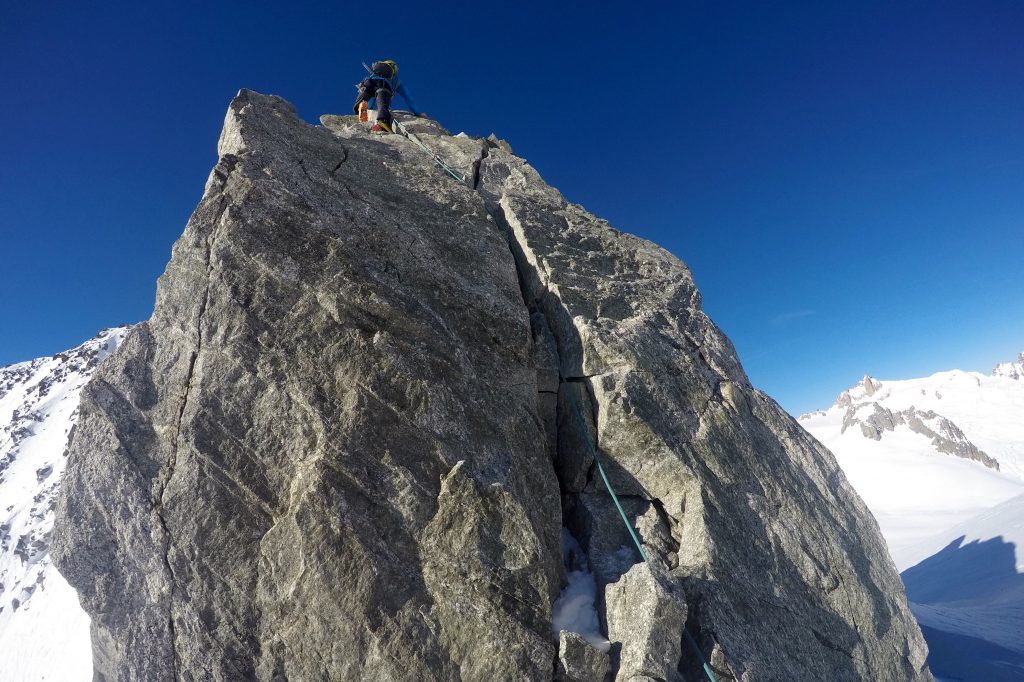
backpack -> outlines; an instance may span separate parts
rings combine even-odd
[[[389,80],[395,77],[398,72],[398,66],[394,61],[388,60],[375,62],[371,67],[371,72],[375,75],[382,77]]]

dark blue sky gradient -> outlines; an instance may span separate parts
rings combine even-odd
[[[394,58],[419,106],[454,131],[503,136],[565,195],[620,228],[658,242],[688,263],[704,296],[705,308],[732,339],[753,382],[796,413],[827,404],[866,371],[881,378],[901,378],[956,367],[986,371],[1024,349],[1024,2],[692,2],[655,4],[463,3],[388,3],[195,3],[3,3],[0,19],[0,365],[52,353],[74,345],[102,327],[149,317],[158,275],[202,192],[227,104],[240,86],[282,95],[314,124],[322,113],[348,112],[364,59]]]

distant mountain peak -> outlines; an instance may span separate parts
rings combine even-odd
[[[861,381],[861,386],[867,396],[872,396],[881,388],[882,384],[881,382],[874,379],[869,375],[865,374]]]
[[[992,376],[1001,376],[1016,380],[1024,379],[1024,352],[1021,352],[1015,362],[998,363],[992,371]]]
[[[864,398],[873,396],[880,391],[883,385],[882,382],[875,379],[866,373],[861,380],[855,385],[839,394],[834,405],[843,408],[848,408],[862,402]]]

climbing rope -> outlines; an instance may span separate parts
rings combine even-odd
[[[717,682],[717,679],[709,664],[704,657],[697,643],[688,629],[684,627],[684,632],[689,643],[694,652],[702,663],[702,667],[710,682]]]
[[[595,446],[591,441],[586,422],[573,391],[567,391],[567,395],[578,422],[582,438],[586,443],[606,488],[610,495],[628,532],[644,562],[649,563],[649,558],[640,541],[620,502],[618,497],[607,476]],[[710,682],[717,682],[716,676],[689,630],[684,625],[684,632],[691,647],[701,663],[704,672]],[[573,383],[568,381],[560,377],[563,383]]]
[[[622,520],[630,535],[640,555],[645,563],[649,561],[648,557],[614,490],[609,481],[596,449],[590,439],[586,424],[578,403],[572,392],[568,392],[568,396],[579,424],[582,435],[594,460],[606,488],[610,494]]]
[[[439,167],[459,182],[465,184],[466,180],[465,176],[460,175],[439,156],[427,147],[415,134],[410,132],[406,127],[395,118],[391,121],[399,133],[412,141],[430,156]]]

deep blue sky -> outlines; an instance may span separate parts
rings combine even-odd
[[[312,123],[323,113],[348,112],[364,59],[395,58],[418,105],[454,131],[503,136],[565,195],[619,227],[662,244],[691,266],[709,313],[731,338],[752,380],[794,413],[825,405],[866,371],[882,378],[904,378],[956,367],[986,371],[1024,348],[1024,2],[676,2],[603,8],[593,3],[274,3],[3,3],[0,23],[0,365],[52,353],[79,343],[102,327],[149,317],[158,275],[202,191],[227,103],[241,86],[284,96]]]

